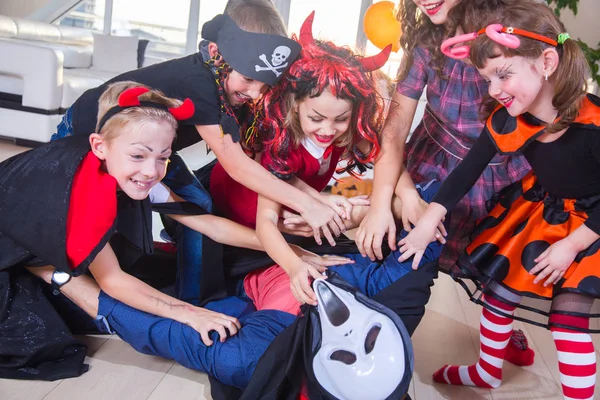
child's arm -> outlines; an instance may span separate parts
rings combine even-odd
[[[222,217],[207,214],[205,215],[192,216],[186,215],[169,215],[170,217],[188,227],[207,236],[216,242],[232,246],[246,248],[260,251],[264,251],[263,247],[257,237],[254,230]]]
[[[399,243],[401,255],[398,261],[402,262],[414,255],[412,267],[416,270],[424,252],[431,241],[435,238],[437,226],[443,221],[448,210],[452,209],[464,196],[470,190],[496,153],[496,149],[492,140],[486,132],[483,132],[465,158],[452,172],[443,183],[425,212],[414,229],[403,239]]]
[[[362,255],[367,256],[373,260],[383,258],[381,247],[384,236],[388,233],[388,243],[391,249],[395,249],[396,228],[391,209],[392,200],[402,169],[404,148],[417,107],[419,101],[395,92],[390,103],[390,109],[382,133],[381,151],[375,162],[374,172],[373,193],[371,199],[371,208],[359,227],[356,237],[356,243]]]
[[[263,247],[257,237],[254,230],[237,223],[228,219],[208,214],[200,215],[189,215],[167,214],[173,219],[192,229],[205,235],[219,243],[239,247],[247,248],[255,250],[264,251]],[[185,200],[179,197],[163,184],[159,183],[160,187],[153,188],[151,193],[160,193],[157,201],[166,203],[175,202],[185,202]]]
[[[236,318],[191,305],[167,295],[153,288],[136,278],[122,271],[110,244],[106,244],[91,264],[89,269],[100,287],[106,294],[136,309],[158,316],[172,319],[191,326],[200,334],[204,343],[209,347],[214,342],[208,337],[211,330],[218,331],[222,343],[227,339],[227,329],[230,335],[235,335],[241,326]]]
[[[297,177],[295,177],[289,182],[295,187],[309,194],[309,195],[334,209],[340,215],[346,220],[349,220],[352,213],[352,207],[355,205],[370,205],[370,201],[365,198],[357,198],[352,202],[344,196],[325,193],[321,193]],[[340,233],[335,229],[338,227],[333,227],[335,235],[338,236],[345,231],[345,222],[344,224],[344,228]],[[331,245],[335,245],[335,243],[330,243]]]
[[[403,228],[406,232],[410,232],[412,229],[412,225],[416,225],[426,210],[429,204],[422,199],[414,184],[412,179],[406,168],[402,172],[395,190],[396,196],[401,200],[402,206],[401,221],[402,219]],[[446,242],[445,236],[447,236],[447,233],[444,224],[440,222],[435,236],[438,241],[443,244]]]
[[[309,283],[311,279],[323,278],[322,272],[326,270],[325,266],[314,263],[310,263],[303,261],[287,243],[277,227],[281,206],[266,197],[259,195],[258,200],[256,233],[268,254],[290,277],[290,288],[295,298],[300,302],[316,305],[316,297]],[[351,260],[347,259],[342,262],[336,264],[352,262]]]
[[[285,205],[299,212],[312,227],[316,235],[320,236],[320,228],[325,236],[331,236],[328,226],[335,224],[342,228],[341,221],[336,221],[337,214],[334,210],[311,197],[311,196],[275,177],[260,165],[245,155],[239,143],[234,143],[230,135],[223,135],[218,125],[210,125],[206,126],[196,125],[197,130],[206,143],[212,150],[229,175],[236,181],[241,183],[250,189],[281,204]]]

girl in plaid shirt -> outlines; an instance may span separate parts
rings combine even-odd
[[[403,63],[400,67],[397,86],[382,134],[382,150],[375,164],[372,206],[357,232],[356,241],[361,253],[373,259],[382,258],[381,245],[386,232],[390,248],[395,249],[396,229],[390,206],[393,195],[399,196],[403,203],[402,222],[405,230],[410,231],[428,206],[419,196],[412,181],[425,182],[435,179],[443,181],[465,156],[478,137],[483,127],[479,114],[480,105],[487,91],[487,84],[472,65],[445,57],[439,48],[444,39],[462,31],[473,31],[480,20],[495,9],[517,3],[513,0],[400,0],[397,18],[401,21],[402,33],[400,44],[404,51]],[[455,208],[448,226],[448,239],[440,259],[440,268],[448,272],[469,243],[469,236],[477,220],[487,215],[487,201],[498,191],[525,176],[531,168],[521,156],[497,156],[491,161],[474,186]],[[514,332],[506,359],[518,365],[530,365],[533,361],[533,351],[527,348],[526,338],[519,332]],[[411,125],[421,96],[426,86],[427,103],[423,119],[407,142]],[[411,178],[399,180],[403,160]],[[444,241],[445,230],[440,226],[437,236],[438,240]]]

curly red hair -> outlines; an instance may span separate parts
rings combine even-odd
[[[341,170],[354,174],[357,167],[362,174],[377,156],[380,150],[379,133],[383,125],[384,117],[384,107],[382,98],[377,91],[376,83],[371,73],[366,71],[360,61],[362,57],[357,55],[347,47],[339,47],[330,42],[316,40],[312,43],[304,44],[300,57],[296,60],[279,83],[265,94],[259,104],[258,118],[256,127],[264,150],[263,157],[267,157],[267,164],[272,173],[282,178],[289,177],[292,173],[289,163],[289,150],[298,146],[305,135],[300,126],[295,105],[310,97],[318,97],[326,88],[338,98],[350,101],[352,105],[352,114],[349,130],[334,142],[335,147],[346,147],[340,159],[346,161],[346,167]],[[359,142],[363,150],[359,149]]]

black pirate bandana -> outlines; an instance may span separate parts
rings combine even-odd
[[[240,29],[228,15],[220,14],[203,25],[201,35],[205,39],[216,43],[223,58],[234,70],[243,75],[271,86],[275,84],[299,54],[302,46],[294,40],[282,36],[250,32]]]

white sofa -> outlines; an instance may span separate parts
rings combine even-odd
[[[0,14],[0,137],[14,138],[23,143],[31,142],[48,142],[66,109],[86,90],[100,85],[109,79],[125,71],[101,69],[96,67],[93,62],[94,46],[94,36],[90,30],[8,17]],[[145,57],[145,64],[160,61]],[[133,55],[135,64],[132,69],[137,67],[137,53]],[[117,64],[121,57],[113,57]],[[135,43],[137,51],[137,37]]]

